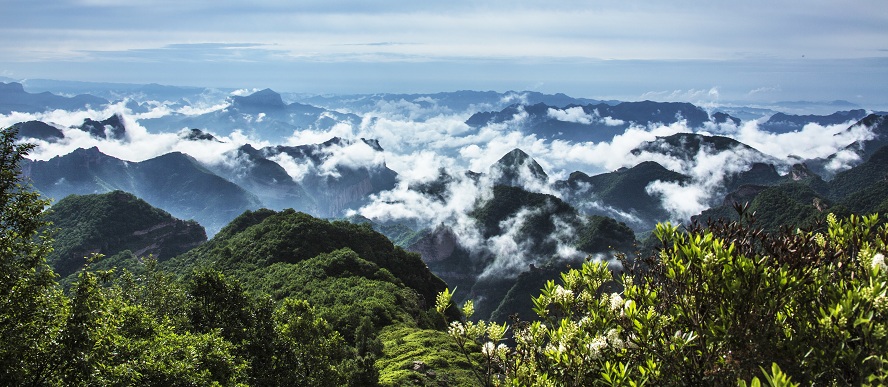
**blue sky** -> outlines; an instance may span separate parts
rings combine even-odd
[[[268,0],[243,2],[229,1],[144,0],[132,3],[114,0],[0,0],[4,22],[0,27],[0,76],[18,79],[36,78],[225,87],[270,87],[278,91],[320,93],[427,92],[467,89],[563,92],[573,96],[594,98],[712,101],[848,100],[871,108],[888,108],[888,10],[883,0],[833,1],[750,0],[746,1],[517,1],[290,1]]]

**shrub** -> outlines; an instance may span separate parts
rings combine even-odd
[[[720,222],[704,227],[693,225],[684,230],[669,224],[658,224],[655,234],[662,246],[655,254],[625,265],[625,272],[615,276],[604,262],[586,262],[582,267],[562,273],[559,285],[550,280],[533,302],[540,321],[516,323],[510,328],[514,342],[511,346],[499,345],[504,338],[484,322],[454,321],[449,332],[463,350],[483,353],[475,365],[481,382],[487,385],[736,385],[750,379],[755,386],[760,376],[773,383],[860,385],[885,383],[888,346],[888,271],[885,260],[888,226],[877,226],[878,216],[851,216],[840,221],[830,214],[826,223],[808,231],[785,231],[774,236],[751,226],[751,217],[741,214],[742,222]],[[450,303],[449,291],[438,297],[439,311]],[[471,303],[464,310],[471,313]]]

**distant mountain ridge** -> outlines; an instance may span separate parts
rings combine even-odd
[[[836,112],[829,115],[791,115],[778,112],[760,125],[762,128],[771,132],[782,133],[801,130],[804,126],[810,123],[815,123],[823,126],[840,124],[852,121],[858,121],[864,118],[867,114],[866,110],[862,109],[855,109],[853,110]]]
[[[45,195],[58,200],[72,194],[91,194],[120,190],[132,193],[179,218],[196,220],[205,227],[211,235],[244,211],[266,207],[278,210],[295,208],[323,217],[342,217],[346,210],[360,207],[372,194],[394,188],[398,175],[383,163],[366,165],[326,164],[344,147],[359,145],[368,147],[374,152],[384,151],[375,140],[350,140],[334,138],[321,144],[297,146],[278,146],[256,149],[248,145],[242,146],[229,156],[236,163],[205,165],[184,153],[173,152],[140,162],[128,162],[102,153],[97,147],[82,149],[44,161],[27,161],[23,169],[36,188]],[[118,115],[103,121],[86,121],[84,126],[111,136],[125,132]],[[306,174],[297,181],[279,164],[272,160],[282,155],[306,167]],[[192,131],[188,135],[196,135],[202,141],[216,141],[212,136],[206,137]]]
[[[72,97],[66,97],[53,94],[48,92],[38,93],[27,93],[21,83],[11,82],[9,83],[0,83],[0,114],[9,114],[14,111],[29,113],[34,113],[57,109],[66,110],[80,110],[90,107],[98,108],[109,103],[107,100],[90,95],[79,95]]]
[[[548,105],[561,107],[571,105],[595,104],[603,102],[608,103],[617,103],[617,101],[601,101],[592,99],[571,97],[562,93],[548,94],[531,91],[508,91],[504,92],[486,91],[461,90],[457,91],[423,94],[392,94],[388,93],[353,95],[322,96],[324,95],[292,96],[301,102],[336,110],[342,110],[363,113],[384,109],[387,104],[410,104],[422,109],[437,109],[442,112],[465,112],[471,109],[504,107],[517,102],[528,104],[544,103]]]
[[[608,141],[617,135],[621,134],[631,125],[645,126],[657,123],[667,125],[684,120],[690,128],[698,128],[709,122],[724,122],[729,120],[736,122],[733,118],[723,113],[713,118],[707,112],[692,104],[687,103],[642,101],[640,102],[621,102],[613,105],[605,103],[582,105],[553,106],[542,103],[531,105],[512,105],[500,111],[492,111],[475,113],[465,122],[471,127],[481,127],[486,125],[507,123],[517,118],[524,131],[536,134],[543,138],[564,140],[578,142],[595,142]]]
[[[255,196],[234,184],[210,172],[189,156],[176,152],[140,162],[128,162],[104,154],[96,147],[88,149],[78,149],[67,155],[55,157],[46,161],[28,161],[23,166],[23,174],[32,181],[35,188],[45,195],[58,200],[72,194],[84,195],[119,190],[132,193],[154,206],[164,209],[180,219],[195,219],[212,234],[244,211],[262,206]]]
[[[139,123],[152,130],[162,132],[178,132],[182,127],[199,128],[211,128],[216,134],[227,135],[237,130],[250,134],[273,143],[282,143],[297,130],[328,130],[339,123],[358,124],[362,121],[359,116],[299,103],[286,104],[280,94],[270,89],[264,89],[245,96],[234,95],[229,97],[225,108],[197,115],[189,115],[174,113],[157,118],[144,119]]]

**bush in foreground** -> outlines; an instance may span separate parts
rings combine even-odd
[[[879,385],[886,382],[888,343],[888,271],[885,260],[888,226],[877,226],[878,216],[851,216],[841,221],[831,214],[820,229],[769,234],[749,225],[752,218],[743,216],[743,222],[717,223],[706,228],[694,226],[684,230],[669,224],[660,224],[654,233],[662,245],[658,253],[629,265],[616,277],[603,262],[587,262],[580,268],[562,273],[559,285],[550,280],[534,302],[539,322],[517,322],[510,327],[466,320],[451,322],[449,333],[464,352],[482,353],[475,365],[477,380],[484,385],[582,386],[601,385],[745,385],[747,380],[758,386],[760,376],[770,385],[814,384],[823,385]],[[450,291],[439,294],[437,306],[441,310],[450,304]],[[506,328],[512,333],[513,345],[503,345]],[[467,319],[472,314],[471,301],[462,308]]]

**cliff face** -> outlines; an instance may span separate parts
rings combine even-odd
[[[419,253],[427,263],[432,263],[444,261],[453,254],[458,244],[458,238],[448,227],[439,227],[439,228],[427,234],[408,247],[406,250]]]

